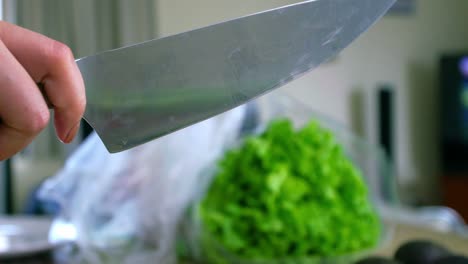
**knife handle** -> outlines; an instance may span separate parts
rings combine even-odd
[[[49,109],[53,109],[53,105],[47,95],[45,91],[45,89],[44,84],[40,83],[37,83],[37,85],[47,105]]]

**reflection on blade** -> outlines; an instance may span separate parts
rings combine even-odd
[[[395,0],[317,0],[303,2],[180,34],[88,57],[77,61],[86,83],[88,103],[85,118],[96,130],[110,152],[118,152],[146,142],[228,110],[294,79],[335,55],[349,44],[388,10]]]

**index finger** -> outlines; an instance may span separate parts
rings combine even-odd
[[[57,133],[60,139],[64,142],[70,142],[73,138],[78,130],[80,121],[84,113],[86,101],[84,83],[80,72],[75,62],[72,52],[66,45],[42,35],[8,23],[0,21],[0,37],[9,50],[26,70],[34,81],[43,85],[48,98],[53,106],[54,110],[54,121]]]

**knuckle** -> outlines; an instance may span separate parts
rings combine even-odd
[[[28,121],[23,125],[23,129],[26,134],[31,135],[35,135],[42,131],[48,124],[49,123],[50,115],[50,114],[47,108],[46,110],[40,110],[36,111],[29,115]]]
[[[73,54],[70,48],[66,45],[58,41],[53,40],[48,55],[53,64],[63,65],[64,63],[68,63],[72,61],[73,61]]]

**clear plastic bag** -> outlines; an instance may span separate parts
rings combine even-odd
[[[326,115],[316,111],[296,100],[281,93],[273,93],[260,97],[256,102],[259,108],[256,124],[244,136],[259,135],[271,121],[280,118],[286,118],[292,121],[295,128],[300,128],[312,120],[318,121],[322,127],[326,128],[332,132],[348,157],[361,173],[369,189],[369,197],[380,217],[382,228],[378,245],[374,248],[344,255],[331,257],[309,256],[296,256],[291,258],[258,260],[244,259],[234,254],[213,238],[210,233],[203,229],[203,224],[197,208],[202,198],[204,193],[193,204],[183,222],[183,236],[191,258],[195,259],[196,263],[251,264],[307,263],[324,263],[331,264],[352,263],[367,255],[386,246],[393,234],[394,224],[385,221],[389,210],[399,205],[398,195],[396,191],[396,184],[389,161],[380,147],[371,144],[356,135],[349,129]],[[208,179],[212,179],[218,167],[214,163],[212,168],[203,171]],[[242,144],[242,138],[229,147],[236,147]]]
[[[110,155],[96,134],[92,134],[67,161],[63,168],[43,185],[39,194],[41,199],[58,203],[62,209],[56,219],[50,234],[50,239],[56,243],[72,240],[78,249],[78,253],[68,257],[74,259],[72,263],[176,263],[176,258],[174,249],[178,223],[190,202],[202,192],[204,184],[209,182],[201,171],[216,160],[222,153],[225,146],[229,145],[240,135],[242,127],[245,122],[245,107],[239,107],[230,111],[125,152]]]

